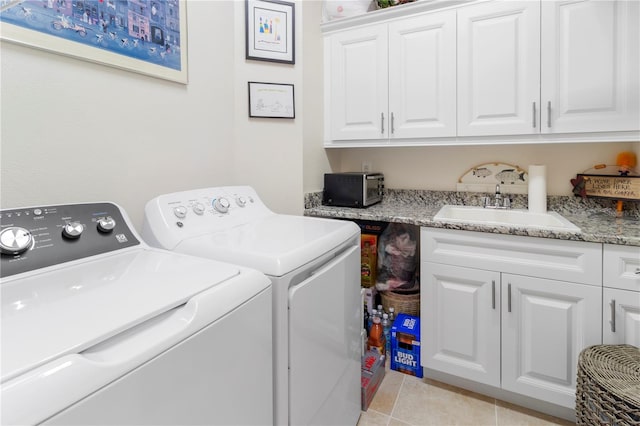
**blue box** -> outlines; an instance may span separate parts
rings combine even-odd
[[[394,321],[391,330],[391,352],[390,369],[421,378],[423,377],[423,370],[420,361],[420,351],[421,347],[420,336],[420,318],[401,313]]]

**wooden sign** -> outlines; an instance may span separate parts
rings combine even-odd
[[[611,198],[618,200],[640,200],[640,176],[631,176],[633,177],[621,176],[591,175],[582,174],[585,181],[585,187],[587,196]]]

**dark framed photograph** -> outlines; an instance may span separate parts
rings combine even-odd
[[[246,0],[246,59],[295,64],[294,40],[295,20],[295,4],[276,0]]]
[[[249,100],[249,117],[276,118],[286,118],[291,119],[295,118],[294,95],[294,84],[288,84],[269,83],[255,82],[248,82]]]

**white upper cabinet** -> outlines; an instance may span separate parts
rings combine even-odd
[[[640,128],[639,88],[640,38],[639,28],[640,2],[636,1],[573,1],[542,1],[542,38],[541,95],[543,114],[542,133],[563,132],[594,132],[636,130]]]
[[[536,2],[513,2],[499,1],[461,8],[458,12],[458,136],[499,135],[539,133],[539,128],[536,117],[536,108],[539,103],[540,42],[540,4]]]
[[[405,138],[456,136],[455,75],[455,11],[451,10],[402,20],[389,24],[373,25],[336,33],[325,39],[325,72],[328,77],[325,90],[328,95],[325,118],[328,122],[325,128],[331,135],[330,140],[384,140]]]
[[[640,0],[494,0],[461,2],[417,2],[325,24],[325,146],[379,146],[608,141],[637,141],[640,137]]]
[[[388,137],[384,122],[388,104],[387,27],[380,25],[356,29],[336,34],[325,40],[325,75],[330,75],[330,82],[326,88],[330,94],[328,99],[330,115],[329,119],[331,139],[338,140],[379,139]]]
[[[444,13],[435,13],[399,21],[389,25],[389,112],[391,121],[390,138],[416,138],[423,137],[456,136],[456,105],[455,54],[456,48],[455,11],[448,11]]]

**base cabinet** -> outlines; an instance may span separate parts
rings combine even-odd
[[[601,320],[599,315],[603,288],[596,282],[581,283],[569,281],[572,277],[579,281],[586,271],[601,276],[602,253],[600,244],[569,242],[503,235],[472,232],[423,228],[421,236],[422,249],[421,282],[422,330],[423,336],[422,365],[427,368],[572,409],[575,404],[575,394],[577,363],[580,351],[588,346],[601,343]],[[523,267],[521,263],[535,263],[538,258],[541,277],[535,276],[535,270]],[[562,279],[553,279],[554,268],[561,270]],[[554,257],[558,265],[543,261],[547,255]],[[527,270],[527,275],[516,273]]]
[[[449,374],[460,375],[474,381],[494,386],[500,386],[500,326],[499,289],[500,273],[428,262],[421,264],[421,297],[422,315],[425,319],[422,324],[423,341],[429,343],[422,345],[421,359],[426,366]]]
[[[600,309],[601,287],[508,274],[503,274],[502,279],[503,290],[502,295],[502,378],[501,385],[503,389],[571,408],[575,405],[576,374],[578,357],[581,350],[588,346],[600,343],[600,318],[593,314]]]
[[[603,292],[602,311],[603,315],[602,324],[603,344],[630,344],[640,348],[640,247],[604,244]]]
[[[640,293],[631,291],[617,289],[603,288],[603,344],[630,344],[640,348]]]

